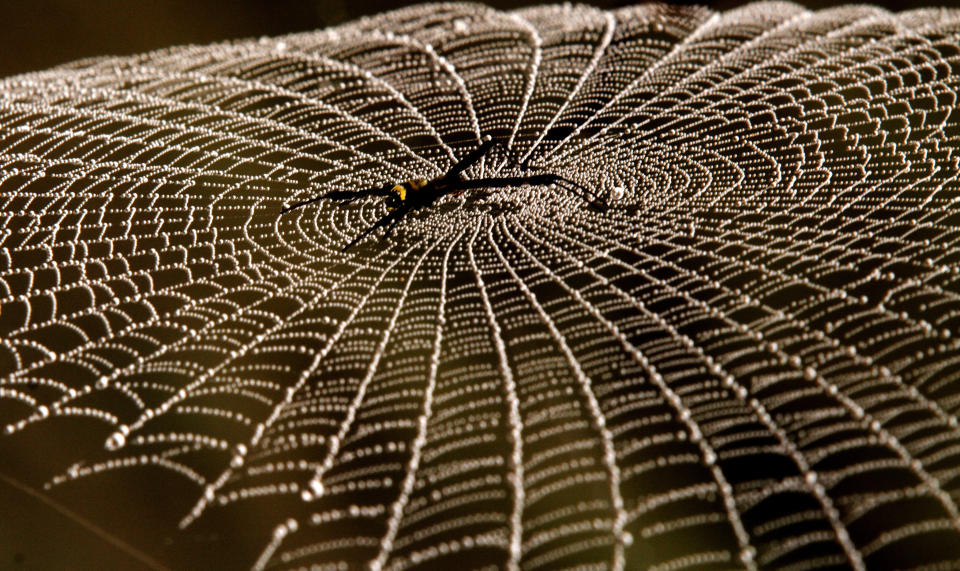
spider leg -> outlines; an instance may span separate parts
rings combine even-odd
[[[393,220],[389,225],[381,239],[383,240],[389,237],[396,226],[402,217],[403,216],[396,216]]]
[[[389,192],[387,186],[381,187],[354,191],[334,190],[313,198],[298,202],[286,207],[281,210],[281,215],[294,209],[314,203],[324,199],[352,201],[365,196],[388,196]]]
[[[481,178],[461,181],[451,186],[451,190],[456,191],[477,188],[502,188],[520,186],[525,184],[536,185],[545,185],[552,184],[558,180],[557,175],[538,175],[526,177],[499,177]]]
[[[471,152],[465,157],[452,166],[442,178],[450,180],[457,179],[464,170],[477,162],[496,144],[491,138],[486,137],[484,142],[478,148]]]
[[[452,186],[451,191],[457,191],[465,189],[488,187],[493,188],[502,188],[520,186],[525,184],[534,185],[549,185],[554,184],[570,192],[585,201],[593,208],[601,212],[606,208],[585,188],[581,185],[555,174],[542,174],[538,175],[517,177],[484,178],[462,181]]]
[[[565,189],[587,202],[590,207],[598,212],[605,212],[607,208],[607,204],[599,199],[585,187],[571,180],[557,176],[556,185]]]
[[[356,237],[342,249],[344,252],[368,236],[377,229],[388,224],[392,224],[390,230],[409,209],[399,209],[381,217],[380,219],[369,228]]]

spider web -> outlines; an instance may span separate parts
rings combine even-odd
[[[457,565],[552,569],[577,565],[612,568],[950,566],[960,560],[960,367],[960,251],[957,228],[959,11],[926,9],[893,14],[867,5],[811,12],[791,3],[758,3],[728,12],[650,5],[611,11],[560,5],[502,12],[471,4],[421,5],[313,33],[89,60],[0,81],[0,423],[4,481],[34,493],[148,566],[447,568]],[[387,241],[375,235],[343,254],[341,248],[387,212],[381,200],[325,201],[278,216],[283,206],[327,192],[440,175],[489,134],[502,144],[466,174],[470,177],[555,173],[597,191],[611,206],[600,214],[557,187],[473,190],[406,217]]]

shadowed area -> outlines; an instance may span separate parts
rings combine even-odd
[[[464,2],[412,6],[317,31],[87,60],[0,81],[0,505],[19,522],[0,539],[4,566],[68,567],[66,544],[108,567],[446,568],[469,563],[509,569],[864,568],[949,567],[960,561],[960,369],[960,234],[957,229],[959,10],[925,9],[898,12],[862,5],[815,10],[778,1],[725,9],[649,4],[609,9],[567,5],[502,10]],[[447,188],[438,180],[451,171],[464,179]]]

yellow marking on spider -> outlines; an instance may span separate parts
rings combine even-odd
[[[427,185],[428,181],[425,179],[420,178],[418,179],[412,179],[403,183],[395,185],[391,190],[399,195],[400,201],[402,202],[406,200],[407,191],[416,191]]]

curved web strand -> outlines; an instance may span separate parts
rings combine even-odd
[[[467,2],[411,6],[324,30],[86,60],[0,81],[0,452],[12,490],[57,506],[43,521],[44,555],[54,557],[70,543],[57,514],[149,565],[176,568],[454,568],[465,565],[505,569],[604,568],[949,568],[960,562],[960,239],[958,228],[960,11],[924,8],[898,13],[863,5],[814,10],[781,1],[726,10],[648,4],[609,11],[581,6],[532,6],[509,13]],[[404,213],[389,235],[380,228],[342,250],[391,213],[382,195],[320,200],[279,215],[295,201],[440,176],[489,137],[496,143],[463,177],[483,180]],[[551,180],[568,181],[603,205],[592,204]]]

